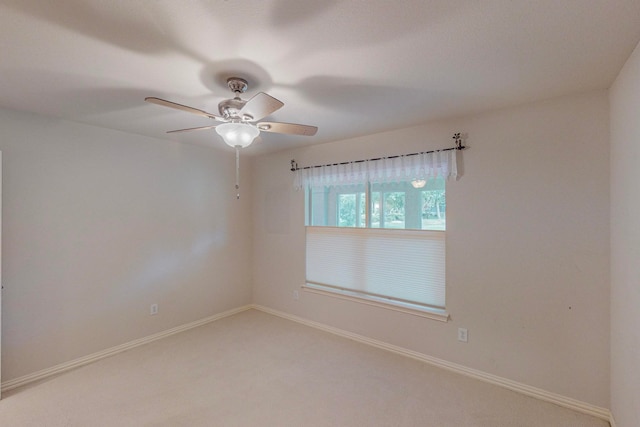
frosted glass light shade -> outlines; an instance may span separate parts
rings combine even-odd
[[[412,180],[411,183],[412,186],[417,189],[423,188],[426,184],[426,180],[422,179],[417,179]]]
[[[226,123],[216,126],[215,130],[222,138],[226,144],[232,147],[237,147],[244,148],[250,145],[260,132],[256,126],[244,123]]]

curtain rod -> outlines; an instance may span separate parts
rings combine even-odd
[[[323,167],[330,166],[345,165],[355,163],[360,163],[370,161],[377,161],[385,159],[392,159],[402,157],[406,157],[431,153],[438,152],[456,150],[463,150],[467,148],[467,147],[463,145],[463,141],[460,133],[456,133],[452,136],[455,142],[455,147],[445,148],[446,149],[433,150],[408,154],[383,157],[367,159],[351,161],[322,165],[309,166],[303,167],[299,167],[297,163],[293,158],[291,161],[291,171],[294,172],[298,170],[303,170]]]

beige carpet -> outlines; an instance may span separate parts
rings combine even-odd
[[[251,310],[126,352],[29,386],[6,392],[0,402],[0,426],[354,426],[456,426],[606,427],[607,422],[397,355],[257,311]]]

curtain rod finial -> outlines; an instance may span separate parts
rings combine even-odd
[[[296,171],[298,169],[298,165],[296,161],[293,158],[291,161],[291,171]]]
[[[459,150],[464,149],[462,137],[460,132],[456,133],[454,133],[453,138],[455,142],[456,147],[455,148]]]

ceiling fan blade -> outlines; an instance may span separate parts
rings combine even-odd
[[[281,108],[285,104],[275,98],[263,92],[260,92],[247,101],[239,113],[241,117],[247,115],[251,117],[249,121],[259,120],[271,114]]]
[[[317,127],[313,126],[297,124],[286,123],[278,122],[261,122],[257,124],[258,129],[262,131],[279,133],[296,135],[311,136],[315,135],[318,129]]]
[[[212,125],[214,126],[210,126],[198,127],[190,128],[174,130],[167,131],[166,133],[175,133],[191,131],[202,130],[212,129],[216,127],[216,125]]]
[[[163,106],[176,109],[208,118],[219,121],[224,122],[225,120],[224,118],[215,115],[202,110],[169,101],[162,99],[154,97],[147,97],[144,101]]]

